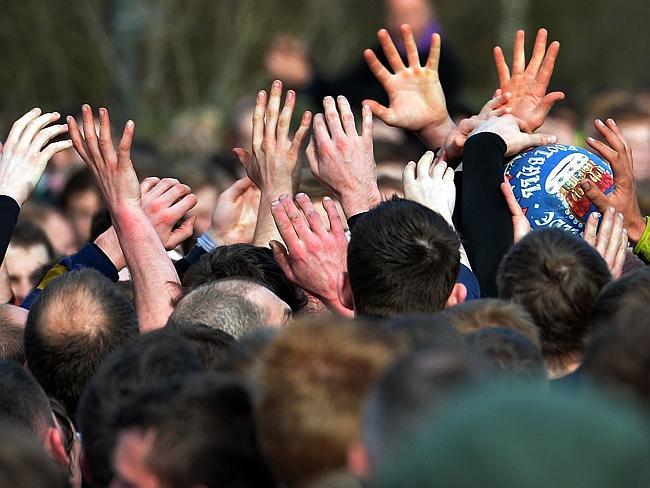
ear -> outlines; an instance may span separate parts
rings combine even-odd
[[[447,300],[445,307],[448,308],[465,302],[467,297],[467,290],[465,286],[461,283],[455,283],[450,295]]]
[[[63,466],[67,469],[69,466],[70,461],[66,452],[61,431],[56,427],[49,427],[45,439],[45,446],[51,457],[59,464]]]
[[[341,304],[350,310],[354,310],[354,303],[353,296],[350,284],[348,272],[344,271],[339,274],[337,281],[337,290],[338,298]]]
[[[358,479],[361,480],[366,480],[370,478],[371,470],[370,460],[366,448],[361,442],[357,440],[350,445],[347,450],[347,464],[348,472]]]

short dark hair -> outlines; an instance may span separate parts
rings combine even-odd
[[[25,368],[14,361],[6,360],[0,360],[0,410],[0,421],[7,422],[30,430],[38,435],[42,434],[46,427],[53,425],[52,412],[48,398],[39,384]]]
[[[451,395],[461,388],[477,382],[483,374],[480,362],[465,351],[434,348],[421,350],[397,361],[375,384],[366,398],[363,415],[362,440],[374,467],[380,466],[391,459],[396,447],[417,432],[417,428],[425,416],[429,416]]]
[[[78,412],[78,416],[87,470],[85,474],[94,486],[107,486],[112,479],[111,456],[115,441],[113,418],[124,401],[145,387],[200,371],[202,366],[199,360],[185,341],[170,330],[159,330],[136,337],[112,353],[100,367],[89,383],[80,401]]]
[[[237,338],[253,330],[267,325],[266,312],[257,304],[247,298],[246,293],[252,286],[257,287],[263,286],[253,281],[237,279],[226,279],[207,283],[191,291],[179,301],[168,322],[172,327],[177,328],[176,323],[189,323],[200,324],[222,330]]]
[[[236,339],[231,335],[221,330],[200,324],[188,323],[175,323],[174,327],[178,334],[184,338],[191,346],[196,355],[198,356],[206,370],[218,371],[231,348],[236,344]]]
[[[69,484],[65,473],[44,450],[43,446],[32,433],[19,426],[4,422],[0,422],[0,465],[0,486],[11,487],[48,488],[68,488]]]
[[[580,237],[558,229],[550,228],[531,233],[514,245],[501,261],[497,276],[497,285],[500,298],[513,301],[525,306],[539,328],[543,354],[547,361],[562,365],[582,354],[589,332],[589,319],[592,306],[601,289],[610,281],[611,275],[606,263],[596,250]]]
[[[74,417],[79,398],[96,369],[107,356],[130,338],[138,334],[137,319],[133,307],[112,282],[95,270],[87,268],[76,271],[72,271],[54,280],[43,290],[30,309],[24,333],[24,347],[28,366],[47,393],[62,402],[70,414]]]
[[[174,487],[205,486],[225,486],[237,488],[275,486],[270,470],[260,451],[255,430],[251,400],[245,388],[232,378],[211,373],[205,373],[184,378],[181,386],[169,386],[143,392],[125,404],[117,415],[116,426],[118,431],[136,430],[143,433],[151,432],[153,436],[151,449],[145,460],[148,468],[164,486]]]
[[[200,258],[199,262],[191,266],[183,277],[182,282],[187,291],[209,282],[229,278],[242,278],[258,282],[269,289],[290,306],[293,312],[301,310],[307,303],[307,298],[304,292],[290,281],[276,262],[271,249],[249,244],[235,244],[226,246],[221,246]]]
[[[94,178],[87,168],[81,168],[72,174],[66,183],[60,195],[60,205],[63,209],[67,209],[73,196],[80,193],[88,191],[93,191],[98,194],[99,194]]]
[[[19,222],[15,227],[11,237],[11,246],[27,248],[39,245],[43,245],[47,251],[48,261],[54,259],[55,255],[53,247],[42,228],[32,222],[27,221],[23,222]]]
[[[390,334],[394,335],[407,343],[411,351],[426,348],[465,349],[465,342],[463,337],[451,323],[448,317],[439,312],[431,315],[400,316],[381,322],[381,326]]]
[[[544,383],[548,380],[548,376],[543,356],[538,346],[531,341],[529,337],[511,328],[493,327],[487,327],[479,330],[467,336],[467,342],[471,349],[491,364],[496,372],[505,379],[513,380],[528,383]]]
[[[23,341],[24,325],[17,323],[10,309],[14,305],[0,305],[0,359],[10,359],[22,364],[26,363],[23,346]]]
[[[353,229],[348,249],[348,272],[354,300],[355,309],[359,315],[378,318],[386,318],[404,314],[431,313],[443,309],[457,279],[460,267],[460,239],[452,227],[437,213],[415,202],[394,198],[379,205],[361,217]]]

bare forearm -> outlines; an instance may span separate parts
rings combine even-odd
[[[115,228],[126,262],[131,274],[135,295],[135,303],[141,332],[148,332],[163,327],[172,311],[172,299],[176,298],[180,283],[177,273],[162,244],[155,230],[141,208],[132,208],[117,212],[113,217]]]
[[[445,122],[445,123],[438,125],[429,125],[417,132],[418,136],[427,147],[429,150],[435,150],[443,146],[447,135],[456,126],[449,116]]]
[[[254,238],[254,244],[258,246],[269,247],[269,242],[272,240],[283,242],[271,213],[271,203],[280,196],[276,191],[275,198],[268,194],[262,194],[259,207],[258,218],[255,229]]]

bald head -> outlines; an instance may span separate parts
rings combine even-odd
[[[76,409],[78,399],[96,369],[109,353],[138,333],[136,318],[133,307],[113,283],[94,270],[85,269],[68,273],[52,281],[41,294],[30,310],[24,332],[25,357],[29,368],[48,394],[60,400],[72,415]]]
[[[237,338],[241,337],[250,332],[265,326],[284,326],[291,316],[291,310],[289,306],[267,288],[253,281],[237,279],[227,279],[206,284],[192,291],[181,300],[170,318],[169,325],[178,328],[182,328],[184,324],[201,324],[222,330]]]

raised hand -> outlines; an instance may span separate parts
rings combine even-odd
[[[586,242],[593,246],[605,260],[611,272],[613,279],[618,279],[622,274],[628,242],[628,237],[627,232],[624,227],[624,219],[623,214],[617,213],[614,207],[608,207],[603,214],[600,226],[598,225],[600,215],[596,212],[592,212],[589,216],[586,223],[583,236]]]
[[[72,142],[68,140],[54,143],[48,145],[50,140],[68,130],[66,125],[58,125],[48,126],[61,118],[58,113],[48,113],[41,115],[40,108],[35,108],[20,118],[13,124],[4,146],[0,145],[0,195],[5,195],[14,199],[20,206],[27,201],[32,192],[37,185],[49,161],[53,155],[72,146]]]
[[[363,54],[371,71],[384,88],[389,98],[389,107],[384,106],[373,100],[364,100],[364,105],[369,105],[374,115],[389,125],[419,132],[421,137],[430,148],[440,147],[446,135],[454,126],[447,110],[445,96],[439,79],[438,68],[441,40],[439,34],[432,35],[429,57],[423,67],[420,62],[416,43],[410,25],[405,24],[400,27],[407,55],[408,66],[405,66],[387,30],[383,29],[378,32],[378,38],[393,74],[382,64],[371,49],[367,49]]]
[[[237,181],[219,196],[216,207],[213,213],[211,226],[208,231],[215,242],[222,244],[249,243],[253,242],[259,207],[261,194],[259,189],[249,178],[245,177]]]
[[[290,197],[284,195],[272,204],[272,214],[286,247],[276,241],[272,241],[271,246],[276,260],[289,279],[312,295],[318,298],[336,312],[349,317],[353,317],[353,311],[346,308],[338,300],[337,283],[340,276],[347,268],[347,240],[343,226],[334,201],[327,197],[322,201],[329,220],[329,231],[325,226],[318,212],[307,195],[299,192],[295,199],[297,206]]]
[[[493,98],[488,101],[482,108],[479,114],[462,120],[458,125],[451,129],[446,136],[439,155],[440,159],[451,163],[460,161],[465,143],[470,133],[480,125],[484,121],[493,116],[497,117],[505,114],[510,113],[511,109],[506,105],[510,97],[509,93],[502,94],[499,88]]]
[[[531,59],[527,67],[525,61],[525,31],[518,30],[515,37],[512,69],[511,73],[506,62],[502,49],[498,46],[494,48],[494,58],[499,79],[500,87],[503,93],[510,92],[512,96],[508,103],[513,115],[517,118],[522,129],[529,133],[536,131],[543,123],[549,111],[556,102],[564,99],[564,94],[560,92],[545,93],[549,85],[560,46],[559,42],[555,41],[546,47],[548,35],[546,29],[540,29],[537,35]]]
[[[557,142],[557,137],[553,135],[537,133],[533,134],[522,132],[518,125],[518,121],[513,115],[507,114],[499,117],[490,117],[484,121],[470,133],[470,137],[478,133],[489,132],[499,135],[507,145],[506,156],[510,156],[532,147],[544,145],[553,144]]]
[[[419,203],[440,214],[453,227],[452,217],[456,198],[456,188],[454,182],[454,171],[443,160],[434,164],[434,153],[429,151],[423,155],[417,164],[413,160],[406,165],[403,175],[404,194],[405,198]]]
[[[268,245],[269,240],[278,236],[270,212],[270,203],[283,194],[294,195],[298,188],[300,179],[300,168],[298,157],[301,145],[310,127],[312,117],[310,112],[304,112],[299,127],[291,141],[290,136],[290,125],[296,102],[296,93],[289,89],[286,96],[285,104],[281,111],[282,81],[275,80],[272,85],[270,96],[263,90],[258,93],[253,120],[252,153],[240,148],[233,149],[245,168],[249,177],[261,191],[259,219],[256,226],[254,242],[259,245]]]
[[[152,177],[144,179],[141,185],[142,208],[156,231],[166,250],[172,250],[192,236],[196,217],[184,220],[178,228],[173,229],[197,203],[197,197],[191,193],[191,188],[172,178],[161,179]]]
[[[354,117],[346,97],[339,96],[338,100],[338,109],[332,97],[325,97],[324,102],[325,116],[318,114],[314,117],[314,134],[307,149],[307,154],[311,170],[315,177],[331,190],[340,201],[345,214],[348,218],[356,214],[365,212],[380,203],[381,197],[377,184],[376,165],[374,157],[372,136],[373,130],[372,112],[368,105],[364,105],[362,113],[362,132],[360,136],[356,130]]]
[[[532,231],[530,224],[523,211],[516,199],[509,181],[507,177],[504,177],[504,181],[500,186],[501,191],[505,199],[512,216],[514,243],[518,242],[525,236]]]
[[[602,142],[590,137],[586,139],[590,147],[608,161],[613,171],[615,185],[615,189],[606,195],[591,181],[587,179],[580,183],[580,187],[584,190],[587,197],[591,200],[601,213],[605,213],[608,207],[612,207],[623,215],[629,239],[632,243],[636,243],[641,238],[647,223],[641,214],[638,203],[633,168],[633,158],[631,148],[613,119],[609,118],[604,124],[600,119],[595,121],[595,127],[604,138],[606,142]]]

